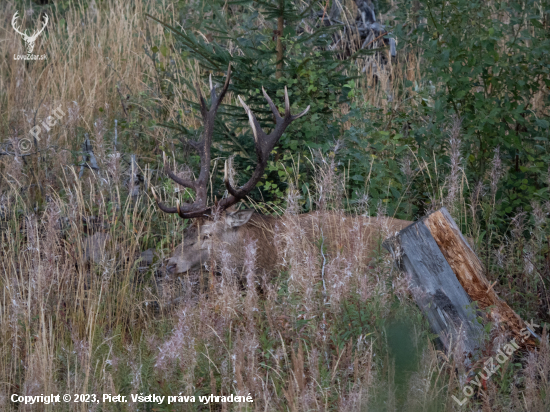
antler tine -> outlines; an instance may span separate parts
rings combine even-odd
[[[224,182],[228,182],[229,181],[228,177],[227,166],[227,160],[225,160],[224,165]]]
[[[180,200],[178,199],[176,199],[176,208],[177,212],[180,217],[182,216],[182,212],[180,206]]]
[[[229,84],[231,75],[231,63],[229,63],[228,66],[227,71],[226,80],[220,92],[219,96],[216,96],[215,87],[213,87],[211,75],[210,76],[210,84],[212,101],[211,110],[213,109],[216,111],[221,103],[228,89]]]
[[[280,119],[281,117],[278,110],[276,106],[271,99],[265,90],[263,86],[262,87],[262,92],[270,107],[272,111],[272,112],[276,119]]]
[[[163,153],[163,158],[164,170],[171,179],[178,184],[188,188],[194,189],[195,188],[195,184],[196,182],[178,177],[178,176],[171,171],[166,160],[166,155],[164,151]]]
[[[261,130],[261,127],[255,116],[252,112],[250,108],[246,105],[240,95],[238,98],[241,104],[245,110],[249,118],[249,122],[252,129],[254,138],[257,143],[258,141],[258,130]],[[274,104],[273,107],[275,107]]]
[[[252,176],[246,184],[237,189],[232,187],[227,177],[227,166],[225,166],[225,171],[224,182],[228,192],[232,195],[231,198],[224,199],[225,203],[221,206],[227,207],[235,203],[239,200],[247,196],[256,185],[261,178],[267,165],[268,155],[273,149],[288,126],[292,121],[306,114],[311,109],[309,105],[303,112],[293,117],[290,112],[290,105],[287,90],[285,86],[285,115],[282,119],[275,105],[266,93],[264,88],[262,88],[263,93],[275,116],[276,125],[272,132],[268,135],[263,131],[258,121],[250,109],[244,102],[239,95],[239,99],[249,118],[249,122],[253,131],[258,161]]]
[[[285,85],[284,90],[285,108],[285,118],[289,117],[291,116],[290,109],[290,105],[287,87]]]
[[[151,186],[151,190],[154,198],[157,203],[158,203],[158,197],[155,190],[153,186]]]
[[[224,184],[229,193],[232,197],[234,201],[232,202],[227,202],[231,199],[222,199],[222,204],[224,201],[228,203],[223,205],[225,209],[226,208],[236,203],[236,202],[241,199],[238,197],[238,193],[231,185],[229,181],[227,166],[227,159],[224,163]]]
[[[209,111],[207,108],[206,102],[200,89],[200,86],[198,82],[196,83],[197,95],[198,96],[201,110],[201,114],[203,118],[203,121],[207,122],[207,114],[209,113],[215,117],[217,110],[227,91],[229,85],[231,74],[231,63],[229,63],[227,71],[226,80],[222,89],[218,97],[215,87],[212,81],[212,74],[209,75],[209,82],[211,98],[211,106]]]
[[[208,111],[206,104],[206,102],[203,96],[200,87],[200,85],[197,81],[196,86],[197,96],[199,100],[201,114],[203,118],[203,122],[205,120],[207,115]]]
[[[217,96],[215,88],[215,86],[213,86],[212,79],[212,74],[210,74],[209,77],[209,82],[211,97],[212,104],[217,100]]]
[[[176,207],[172,207],[168,206],[161,202],[156,192],[152,186],[151,188],[153,195],[158,207],[164,212],[169,214],[173,214],[177,213],[181,218],[193,218],[203,216],[208,213],[208,209],[204,207],[198,208],[196,206],[197,201],[191,204],[187,204],[181,205],[179,199],[176,200]]]
[[[151,190],[154,198],[156,202],[158,207],[164,212],[167,213],[177,213],[177,209],[175,208],[169,207],[160,202],[158,195],[157,195],[155,190],[154,187],[151,186]]]
[[[154,188],[154,187],[151,186],[151,190],[154,198],[158,206],[163,212],[171,214],[177,213],[180,214],[179,199],[177,201],[177,207],[170,207],[163,204],[160,200]]]
[[[294,120],[295,120],[307,114],[310,109],[310,105],[308,105],[305,110],[300,113],[296,115],[291,116],[291,119]]]
[[[288,93],[286,85],[284,91],[285,97],[285,119],[288,118],[292,121],[297,119],[303,116],[309,111],[310,107],[310,105],[308,105],[306,109],[300,113],[296,115],[291,115],[290,108]]]
[[[287,88],[286,85],[284,90],[285,102],[285,119],[289,119],[292,121],[301,117],[305,115],[310,109],[310,105],[308,105],[306,109],[300,113],[296,115],[291,115],[290,110],[290,106]],[[268,103],[275,117],[277,122],[282,121],[283,119],[280,114],[276,106],[271,99],[263,87],[262,88],[262,92]]]
[[[305,115],[309,111],[310,107],[310,105],[307,106],[305,110],[300,113],[296,115],[291,115],[290,108],[288,93],[286,85],[284,89],[285,103],[285,119],[288,118],[292,121],[297,119]]]

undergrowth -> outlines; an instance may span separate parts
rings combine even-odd
[[[15,61],[9,57],[22,51],[21,40],[10,27],[11,17],[22,2],[2,2],[0,39],[6,58],[0,64],[0,265],[0,410],[178,411],[182,410],[503,411],[547,411],[550,406],[550,351],[546,332],[542,328],[550,320],[550,241],[547,188],[531,200],[529,210],[520,210],[507,220],[501,215],[497,192],[510,178],[498,148],[485,154],[484,173],[474,187],[469,184],[461,157],[462,119],[448,115],[440,125],[441,158],[421,156],[405,126],[400,136],[389,125],[408,121],[399,108],[430,107],[430,91],[420,69],[421,54],[411,52],[373,75],[374,54],[354,62],[363,76],[345,87],[350,101],[334,108],[336,137],[319,146],[288,148],[271,159],[270,177],[248,205],[289,220],[298,212],[314,210],[349,218],[359,215],[395,216],[411,220],[445,205],[485,264],[486,275],[496,291],[523,318],[541,325],[542,345],[533,352],[520,351],[461,408],[455,403],[467,383],[459,354],[444,354],[407,290],[408,283],[379,244],[367,267],[340,255],[325,254],[322,237],[313,241],[317,247],[300,249],[300,242],[288,243],[286,268],[274,278],[249,276],[262,287],[240,285],[234,267],[222,267],[221,274],[207,272],[178,277],[167,275],[165,261],[182,241],[187,221],[159,213],[149,188],[154,187],[168,199],[192,197],[167,180],[162,170],[162,151],[180,176],[192,176],[193,170],[174,159],[192,164],[196,159],[159,123],[174,119],[190,130],[200,130],[195,110],[185,102],[194,99],[193,85],[207,74],[194,61],[174,53],[174,40],[157,23],[145,18],[146,11],[174,24],[176,4],[143,0],[63,3],[46,6],[53,24],[35,46],[49,55],[46,63]],[[107,394],[194,395],[198,401],[180,404],[100,403],[23,404],[11,401],[12,395],[68,394]],[[60,106],[65,114],[60,124],[35,139],[28,132]],[[255,402],[242,404],[200,403],[198,396],[250,395]],[[161,66],[173,68],[174,95],[166,95],[159,85]],[[91,141],[98,168],[85,167],[84,139]],[[215,179],[209,191],[213,202],[224,189]],[[224,157],[214,159],[213,172],[221,171]],[[42,9],[37,5],[25,18],[36,18]],[[279,201],[260,202],[263,197],[281,196]],[[289,224],[288,239],[300,238]],[[23,151],[22,139],[29,139],[31,150]],[[255,264],[253,252],[246,256],[251,269]],[[495,326],[499,344],[508,343]],[[349,16],[356,4],[344,1]],[[365,246],[356,239],[354,246],[363,254]],[[405,84],[411,89],[408,98],[402,92]]]

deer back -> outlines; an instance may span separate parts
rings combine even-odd
[[[251,211],[231,212],[219,221],[204,222],[200,225],[194,225],[187,231],[184,243],[177,247],[174,255],[168,263],[168,269],[175,274],[198,269],[203,265],[215,265],[217,270],[221,267],[229,268],[238,274],[242,273],[245,259],[253,259],[257,274],[267,273],[273,275],[278,273],[289,263],[291,254],[297,254],[313,256],[323,252],[326,258],[338,257],[359,264],[367,264],[371,257],[380,250],[381,241],[412,223],[407,221],[390,218],[373,218],[332,213],[311,213],[280,218],[258,214]],[[252,248],[254,252],[247,254],[247,248]]]

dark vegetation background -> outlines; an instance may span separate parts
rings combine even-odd
[[[236,99],[240,95],[269,128],[272,120],[261,92],[262,86],[280,107],[285,85],[294,111],[312,105],[309,114],[291,125],[272,154],[264,179],[245,203],[266,213],[283,214],[290,206],[302,213],[316,210],[391,216],[412,221],[444,205],[470,238],[493,286],[522,318],[545,326],[550,318],[550,152],[549,148],[550,26],[548,1],[288,1],[284,0],[246,1],[2,1],[0,25],[0,222],[2,239],[0,288],[0,396],[41,392],[196,394],[252,392],[257,406],[271,410],[452,410],[464,382],[459,382],[454,358],[445,358],[432,346],[431,336],[387,258],[379,257],[368,273],[355,271],[332,307],[325,308],[320,280],[311,293],[293,284],[292,268],[271,283],[271,294],[254,302],[257,312],[246,312],[247,293],[233,289],[219,291],[219,298],[191,297],[191,280],[166,279],[162,262],[180,241],[186,222],[158,213],[149,191],[153,186],[168,203],[192,199],[193,193],[175,186],[162,171],[163,153],[180,176],[190,176],[198,170],[199,157],[185,141],[199,137],[201,126],[195,90],[197,81],[205,94],[209,76],[220,86],[231,62],[233,79],[215,126],[210,201],[226,196],[222,180],[224,161],[230,160],[232,180],[246,183],[255,165],[253,138],[244,111]],[[546,342],[536,354],[519,354],[466,408],[489,410],[548,410],[550,358]],[[13,54],[23,54],[23,42],[10,25],[15,10],[24,29],[35,30],[44,12],[51,18],[33,53],[49,55],[46,61],[14,61]],[[361,11],[371,9],[383,27],[382,35],[367,43],[356,27],[362,22]],[[59,126],[33,140],[28,131],[61,104],[66,114]],[[178,406],[126,405],[127,410],[207,410],[198,403]],[[0,408],[32,410],[5,400]],[[389,38],[396,39],[397,56],[389,54]],[[144,265],[145,249],[155,255]],[[87,138],[95,157],[82,145]],[[115,410],[113,405],[101,405],[98,410]],[[232,301],[231,311],[219,302]],[[89,257],[99,249],[101,260]],[[377,280],[366,285],[364,276]]]

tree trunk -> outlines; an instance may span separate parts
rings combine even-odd
[[[483,265],[463,236],[446,209],[442,208],[404,229],[383,244],[396,259],[398,266],[411,277],[411,292],[415,300],[428,319],[434,333],[438,334],[447,351],[458,342],[463,342],[465,352],[472,353],[483,346],[483,326],[478,320],[482,315],[481,311],[476,311],[472,301],[477,302],[478,308],[482,310],[489,308],[484,324],[488,320],[495,323],[503,330],[508,330],[518,343],[527,346],[535,346],[537,336],[505,302],[499,298],[484,275]]]
[[[276,78],[278,79],[282,76],[283,64],[283,58],[284,56],[283,51],[283,47],[281,39],[283,35],[284,29],[284,18],[282,14],[285,1],[281,0],[280,5],[281,3],[281,14],[278,18],[277,23],[277,41],[276,45],[277,55]]]

